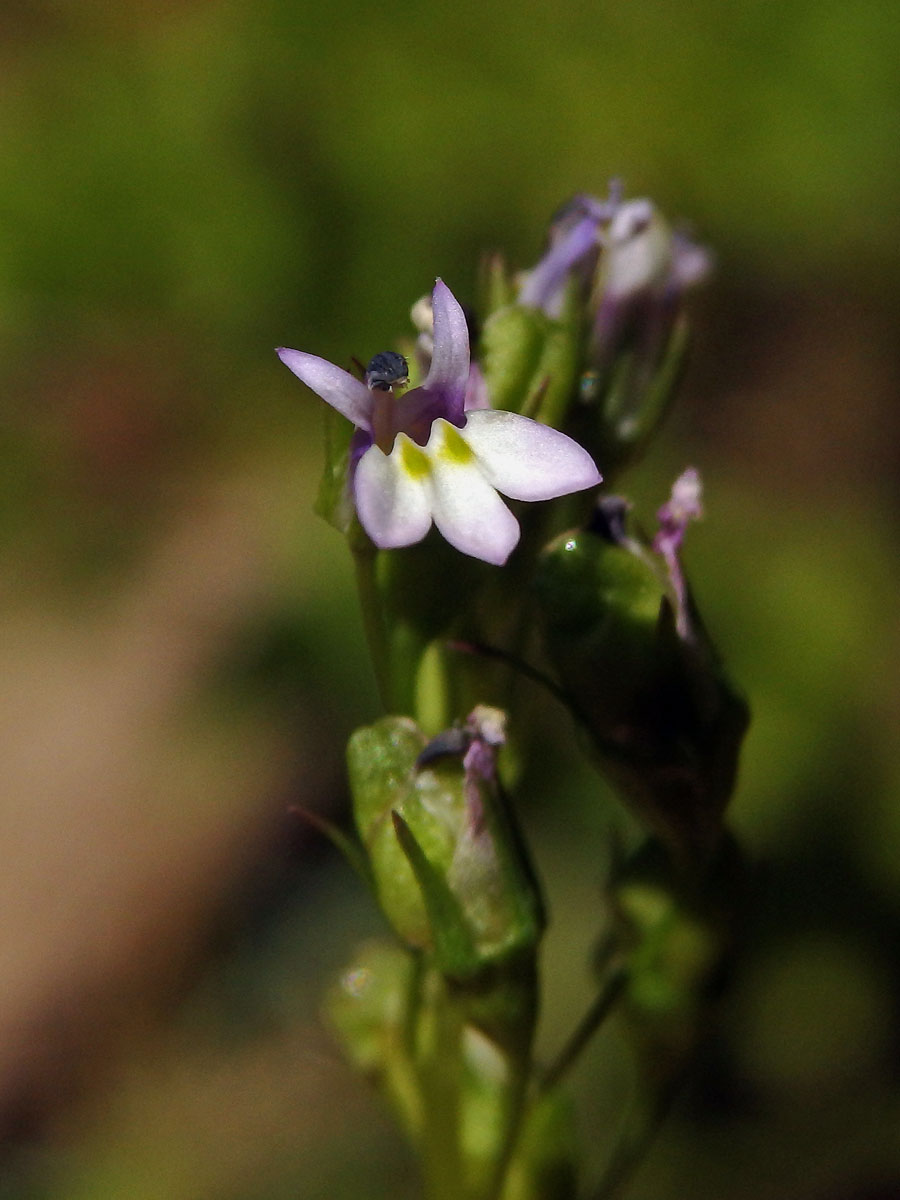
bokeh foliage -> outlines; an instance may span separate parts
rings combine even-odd
[[[321,457],[319,404],[280,369],[270,347],[293,344],[345,363],[388,347],[408,326],[408,306],[440,275],[471,301],[480,251],[501,246],[523,266],[537,257],[546,216],[575,189],[603,192],[611,174],[692,224],[718,254],[718,278],[695,306],[696,345],[679,412],[648,460],[622,481],[646,523],[687,461],[707,480],[707,523],[690,534],[687,561],[708,621],[755,711],[732,823],[759,866],[745,941],[694,1087],[635,1186],[634,1196],[809,1197],[891,1196],[900,1184],[896,1051],[900,985],[900,773],[896,751],[898,639],[896,335],[900,159],[896,16],[889,0],[759,2],[454,4],[189,0],[114,7],[101,0],[20,0],[0,15],[0,446],[0,544],[4,550],[5,720],[46,764],[44,792],[13,770],[1,808],[10,863],[31,861],[21,812],[35,844],[63,842],[66,812],[88,848],[56,877],[10,870],[24,916],[5,922],[10,947],[45,945],[28,897],[91,875],[93,812],[52,766],[59,735],[43,708],[64,652],[72,657],[72,704],[87,713],[79,744],[112,742],[92,666],[120,641],[124,697],[134,695],[144,659],[156,663],[168,644],[142,609],[118,626],[119,596],[162,596],[177,623],[190,596],[205,597],[195,621],[210,637],[202,659],[180,659],[170,714],[180,755],[153,795],[153,819],[168,830],[215,829],[226,849],[193,868],[203,903],[178,907],[165,868],[150,877],[143,902],[171,914],[132,948],[124,884],[102,875],[98,899],[130,953],[85,984],[93,958],[75,955],[51,999],[42,969],[23,970],[0,1013],[5,1040],[47,1039],[57,1085],[23,1052],[0,1080],[0,1123],[9,1153],[0,1196],[254,1200],[342,1195],[363,1178],[368,1196],[394,1196],[413,1186],[403,1154],[313,1027],[315,995],[373,917],[345,869],[279,817],[291,800],[339,811],[341,748],[351,727],[376,715],[341,540],[310,514]],[[524,766],[529,820],[542,851],[555,927],[543,1038],[555,1046],[588,988],[586,965],[598,918],[611,799],[556,752],[569,730],[548,705],[546,742]],[[611,1035],[581,1080],[584,1123],[600,1149],[619,1116],[628,1072]],[[115,770],[107,785],[123,846],[150,802],[117,792]],[[245,768],[237,800],[213,765],[227,743]],[[196,539],[173,561],[158,550],[187,521]],[[35,691],[34,728],[19,723],[23,681]],[[132,1001],[157,976],[148,1008]],[[241,558],[249,540],[264,567]]]

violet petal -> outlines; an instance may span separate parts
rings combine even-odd
[[[317,356],[293,349],[279,348],[276,352],[283,363],[314,392],[359,428],[371,430],[372,395],[363,383],[341,368]]]
[[[434,344],[430,369],[423,385],[427,391],[440,394],[444,402],[445,416],[453,422],[461,419],[468,380],[470,359],[468,331],[464,311],[447,286],[438,278],[432,296],[434,319]]]

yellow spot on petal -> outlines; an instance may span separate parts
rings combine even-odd
[[[401,465],[407,475],[414,479],[421,479],[429,475],[431,468],[428,457],[423,450],[406,435],[400,432],[397,436],[396,448],[400,455]]]
[[[458,465],[466,464],[472,462],[475,457],[474,453],[455,427],[445,422],[443,428],[444,440],[438,452],[440,458]]]

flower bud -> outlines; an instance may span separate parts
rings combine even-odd
[[[581,386],[581,399],[592,410],[578,434],[611,472],[622,466],[644,447],[665,416],[681,372],[689,334],[682,303],[685,291],[706,279],[711,269],[711,254],[682,235],[673,231],[649,199],[637,199],[617,204],[602,237],[604,244],[592,299],[592,323]],[[594,437],[584,432],[593,426]]]
[[[585,323],[584,310],[598,253],[598,229],[608,210],[590,196],[577,196],[556,215],[550,225],[546,251],[537,264],[503,289],[498,282],[499,261],[492,260],[486,293],[490,307],[482,338],[483,364],[488,393],[494,406],[524,413],[548,425],[562,428],[576,395],[582,363]]]
[[[486,969],[532,954],[541,932],[543,917],[539,894],[521,845],[500,796],[495,769],[495,753],[502,740],[502,714],[495,709],[475,709],[464,725],[429,742],[412,720],[390,716],[353,734],[347,751],[356,827],[368,854],[379,903],[392,927],[409,946],[431,952],[440,971],[459,982],[479,976]]]
[[[617,873],[609,888],[617,957],[626,974],[625,1009],[645,1053],[648,1081],[664,1082],[667,1072],[676,1071],[693,1049],[709,1003],[723,984],[742,920],[746,889],[746,869],[736,843],[727,836],[701,871],[688,875],[678,871],[659,843],[647,842]]]
[[[567,430],[609,471],[616,470],[641,450],[659,425],[674,394],[686,350],[688,329],[683,310],[683,295],[710,274],[711,254],[671,228],[650,199],[623,200],[621,186],[614,181],[606,200],[579,194],[559,210],[550,223],[545,251],[533,268],[510,281],[499,258],[490,259],[482,288],[487,313],[482,343],[482,363],[491,403]]]
[[[324,1014],[337,1037],[349,1062],[369,1079],[388,1100],[400,1117],[408,1133],[416,1137],[422,1124],[422,1099],[408,1043],[409,1009],[415,963],[407,953],[395,944],[371,941],[359,949],[353,962],[326,996]]]
[[[547,651],[572,709],[588,734],[601,768],[645,823],[683,857],[710,851],[719,838],[723,813],[734,784],[740,745],[748,720],[746,705],[727,678],[689,596],[683,575],[678,575],[684,596],[679,596],[661,561],[645,546],[626,534],[624,501],[609,496],[600,508],[595,528],[565,534],[550,545],[541,558],[536,581]]]

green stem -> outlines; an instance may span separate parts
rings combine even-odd
[[[492,1180],[486,1194],[490,1200],[500,1200],[504,1192],[507,1175],[518,1143],[525,1111],[525,1103],[530,1073],[530,1063],[514,1063],[511,1068],[511,1078],[508,1085],[507,1104],[502,1142],[499,1146]]]
[[[356,581],[364,630],[372,661],[375,676],[381,702],[386,712],[392,711],[392,694],[389,645],[376,575],[377,550],[370,542],[364,543],[361,538],[353,540],[353,551]]]
[[[433,975],[423,982],[430,992],[424,1015],[428,1025],[421,1033],[421,1041],[426,1043],[420,1062],[420,1076],[424,1105],[423,1160],[426,1200],[464,1200],[463,1166],[460,1142],[460,1091],[462,1067],[462,1022],[458,1011],[448,995],[442,980]]]
[[[638,1101],[634,1106],[596,1189],[591,1193],[590,1200],[614,1200],[619,1195],[645,1157],[663,1122],[668,1114],[682,1082],[683,1071],[676,1071],[652,1101],[643,1105]]]
[[[541,1090],[545,1092],[556,1086],[572,1067],[586,1046],[613,1009],[621,995],[628,978],[625,968],[616,968],[608,976],[601,991],[586,1013],[553,1063],[544,1073],[540,1084]]]

